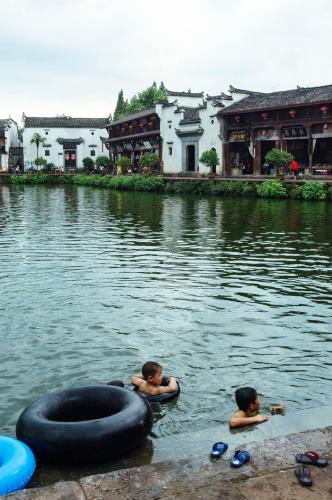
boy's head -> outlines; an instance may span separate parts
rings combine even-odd
[[[142,374],[145,380],[149,383],[153,385],[160,385],[162,381],[162,367],[161,365],[157,363],[152,361],[148,361],[143,365],[142,370]]]
[[[250,410],[251,412],[258,411],[260,407],[260,401],[257,394],[256,390],[250,387],[243,387],[245,388],[240,388],[236,390],[235,395],[236,402],[239,409],[245,412]]]

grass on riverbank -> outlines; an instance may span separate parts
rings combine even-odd
[[[317,181],[306,181],[300,185],[296,185],[273,179],[259,183],[240,181],[194,181],[190,180],[172,181],[167,181],[161,176],[136,175],[130,176],[111,176],[89,175],[56,176],[45,174],[24,174],[5,178],[12,184],[28,184],[33,185],[48,184],[59,185],[68,184],[86,186],[102,187],[117,190],[148,192],[183,193],[187,194],[225,196],[249,196],[269,198],[292,198],[308,200],[332,200],[332,187],[323,182]]]

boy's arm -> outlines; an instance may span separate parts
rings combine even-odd
[[[156,394],[160,394],[173,392],[177,391],[177,387],[178,388],[176,379],[174,377],[170,377],[170,381],[168,385],[166,386],[159,386],[158,385]]]
[[[258,424],[264,422],[268,420],[268,417],[263,415],[257,415],[252,417],[248,417],[238,414],[241,412],[237,412],[234,417],[231,418],[229,422],[229,427],[232,428],[240,427],[254,424]]]
[[[136,386],[139,386],[146,382],[145,381],[142,374],[136,374],[138,375],[133,375],[131,378],[131,383]]]

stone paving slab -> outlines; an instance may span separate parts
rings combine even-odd
[[[19,492],[4,496],[1,497],[1,499],[20,500],[86,500],[85,494],[80,486],[77,482],[71,481],[65,482],[59,482],[47,487],[42,488],[26,489],[19,491]]]
[[[48,500],[125,500],[193,499],[204,499],[259,500],[291,500],[295,499],[308,500],[318,500],[332,499],[332,465],[324,469],[311,467],[314,483],[311,488],[303,488],[298,482],[294,472],[295,463],[294,454],[313,449],[332,460],[332,426],[299,433],[241,446],[241,448],[249,450],[252,458],[249,463],[239,469],[230,468],[229,460],[234,450],[230,447],[227,453],[218,460],[211,460],[207,453],[178,460],[166,461],[145,466],[119,470],[114,472],[87,477],[75,482],[60,482],[50,487],[25,490],[5,497],[9,499],[26,500],[38,500],[46,498]]]

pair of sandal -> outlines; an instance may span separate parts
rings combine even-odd
[[[303,454],[297,454],[295,457],[296,461],[304,465],[299,466],[295,469],[295,473],[299,481],[302,486],[311,486],[313,483],[313,481],[310,469],[307,465],[315,465],[319,467],[325,467],[328,465],[328,461],[325,459],[320,457],[318,453],[314,451],[309,451]]]
[[[250,455],[248,451],[244,450],[236,450],[233,456],[230,461],[230,465],[233,467],[238,468],[240,467],[250,460]],[[210,455],[213,458],[219,458],[226,452],[228,448],[228,443],[218,442],[213,445]]]

